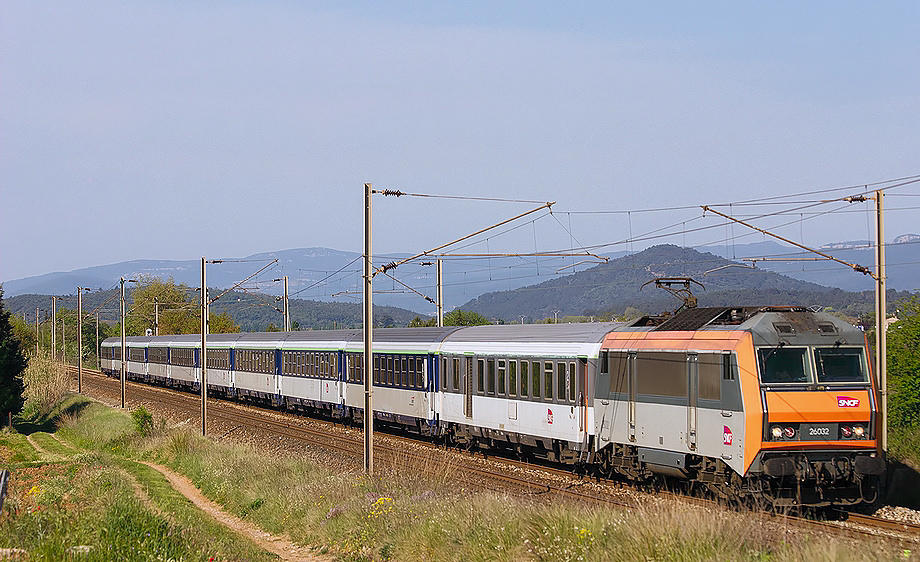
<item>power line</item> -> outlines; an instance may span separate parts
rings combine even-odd
[[[406,196],[413,197],[443,199],[498,202],[515,203],[542,204],[546,204],[546,201],[497,198],[466,196],[439,195],[433,194],[408,193],[397,190],[372,190],[372,193],[398,197]]]

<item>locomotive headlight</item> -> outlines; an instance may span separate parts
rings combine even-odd
[[[850,438],[853,434],[853,429],[848,426],[842,426],[841,429],[841,433],[844,438]]]
[[[865,430],[866,429],[861,426],[856,426],[852,429],[854,433],[857,438],[863,438],[865,434]]]
[[[782,438],[783,434],[783,430],[782,428],[778,426],[774,426],[771,430],[771,434],[774,439],[778,439]]]
[[[796,433],[795,427],[789,426],[784,429],[784,434],[786,438],[791,439],[795,437]]]

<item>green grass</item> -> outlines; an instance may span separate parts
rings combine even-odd
[[[780,562],[798,560],[905,560],[904,552],[872,541],[853,542],[773,532],[748,514],[696,508],[664,501],[655,507],[627,511],[485,493],[465,492],[450,484],[449,469],[433,481],[422,481],[409,466],[384,466],[376,479],[357,472],[334,472],[295,456],[269,455],[253,447],[207,440],[188,429],[160,427],[143,437],[128,414],[68,396],[56,409],[57,435],[83,452],[77,453],[57,443],[67,460],[43,464],[21,434],[0,433],[0,464],[13,472],[11,494],[0,518],[0,546],[28,549],[30,560],[75,559],[70,548],[85,544],[93,549],[79,560],[265,560],[274,558],[211,520],[173,489],[160,473],[135,460],[144,459],[164,464],[190,478],[210,498],[234,514],[271,533],[288,534],[294,541],[340,561],[397,560],[403,561],[634,560],[740,560]],[[154,505],[146,504],[134,490],[138,485]],[[35,435],[42,445],[52,445],[50,436]]]

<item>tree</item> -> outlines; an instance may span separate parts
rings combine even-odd
[[[132,291],[133,303],[130,308],[130,314],[126,315],[126,334],[131,335],[143,335],[149,329],[155,332],[155,328],[158,308],[159,335],[200,333],[200,296],[185,284],[176,285],[171,277],[165,280],[143,275],[139,280],[137,288]],[[209,315],[209,333],[239,333],[239,327],[226,310],[218,314],[212,311]]]
[[[492,324],[490,320],[477,312],[471,311],[464,311],[459,309],[455,309],[445,314],[444,321],[445,326],[466,326],[487,325]]]
[[[236,324],[231,316],[226,311],[218,314],[211,312],[209,315],[209,333],[238,333],[240,329],[239,325]]]
[[[423,320],[418,315],[409,323],[408,327],[412,328],[415,327],[432,327],[437,326],[437,321],[436,317],[430,317]]]
[[[185,284],[176,285],[171,277],[164,280],[148,276],[141,276],[135,289],[130,292],[133,302],[130,307],[130,313],[126,315],[126,334],[131,335],[144,335],[147,329],[155,330],[157,307],[159,312],[159,335],[165,335],[194,333],[200,330],[200,308],[199,297]]]
[[[890,326],[887,333],[887,362],[890,399],[890,422],[893,427],[911,428],[920,426],[920,298],[916,295],[898,304],[898,321]]]
[[[36,337],[35,324],[27,322],[18,316],[10,315],[11,323],[14,335],[19,340],[21,349],[25,353],[34,353],[36,342]]]
[[[10,313],[3,307],[3,288],[0,284],[0,413],[17,413],[21,411],[24,403],[23,393],[24,387],[21,376],[28,364],[21,348],[19,339],[15,337],[10,319]]]

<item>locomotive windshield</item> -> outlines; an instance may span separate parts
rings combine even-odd
[[[862,348],[816,348],[814,352],[818,383],[862,383],[867,382],[867,373],[863,366],[863,360]]]
[[[801,347],[782,347],[764,347],[757,350],[761,384],[837,384],[868,383],[867,369],[862,348],[824,347],[813,347],[809,358],[809,348]]]
[[[761,373],[761,383],[766,384],[803,383],[808,382],[806,348],[789,348],[777,347],[775,348],[764,348],[758,349],[758,355]]]

